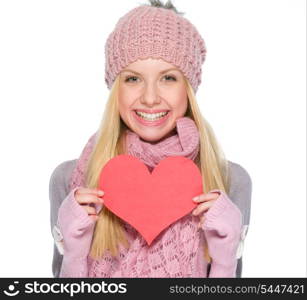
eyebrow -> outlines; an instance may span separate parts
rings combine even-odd
[[[170,68],[159,72],[159,74],[162,74],[167,72],[171,70],[175,70],[179,72],[181,72],[176,68]],[[121,71],[124,72],[131,72],[139,75],[143,75],[142,74],[137,72],[130,69],[125,69]]]

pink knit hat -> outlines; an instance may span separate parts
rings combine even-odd
[[[133,9],[120,18],[112,32],[107,39],[105,47],[105,81],[109,89],[110,89],[118,74],[129,64],[139,59],[144,59],[150,57],[163,59],[179,68],[189,81],[195,94],[201,81],[201,66],[205,60],[206,50],[205,43],[195,27],[185,18],[179,15],[173,10],[164,8],[145,5],[141,5]]]

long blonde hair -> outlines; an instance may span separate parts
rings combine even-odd
[[[193,119],[200,133],[200,150],[195,160],[202,174],[203,188],[203,192],[206,193],[213,189],[219,189],[227,193],[229,190],[229,183],[228,166],[227,161],[210,125],[202,116],[195,98],[193,88],[185,77],[188,99],[188,107],[185,115]],[[97,188],[100,173],[104,165],[112,158],[120,154],[125,154],[125,132],[127,127],[120,117],[118,106],[119,75],[114,82],[109,97],[98,132],[97,139],[88,161],[85,177],[87,187],[92,188]],[[114,256],[118,256],[119,245],[129,248],[129,244],[123,228],[123,221],[104,206],[98,215],[99,217],[96,223],[91,246],[90,256],[95,259],[99,259],[108,251]],[[208,250],[207,244],[205,244],[205,258],[209,263],[211,260]]]

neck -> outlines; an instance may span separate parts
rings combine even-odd
[[[193,160],[194,160],[198,153],[199,149],[199,132],[193,120],[187,117],[177,119],[176,124],[176,128],[172,129],[169,133],[159,140],[152,142],[145,141],[134,132],[128,129],[126,139],[126,147],[127,154],[129,154],[139,158],[147,165],[153,167],[162,159],[169,156],[184,156]]]

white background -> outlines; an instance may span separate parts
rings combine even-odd
[[[239,164],[247,170],[253,180],[252,203],[250,225],[243,254],[243,277],[306,277],[306,133],[305,129],[306,111],[306,2],[302,0],[174,0],[177,9],[196,26],[206,42],[208,53],[203,67],[202,82],[196,95],[204,117],[210,122],[228,159]],[[98,128],[109,92],[104,82],[104,44],[119,18],[129,10],[146,1],[131,1],[117,0],[107,1],[47,0],[10,1],[0,1],[0,53],[1,191],[0,227],[1,232],[0,277],[51,277],[53,242],[50,225],[50,213],[48,189],[50,176],[55,167],[63,161],[77,158],[88,139]]]

